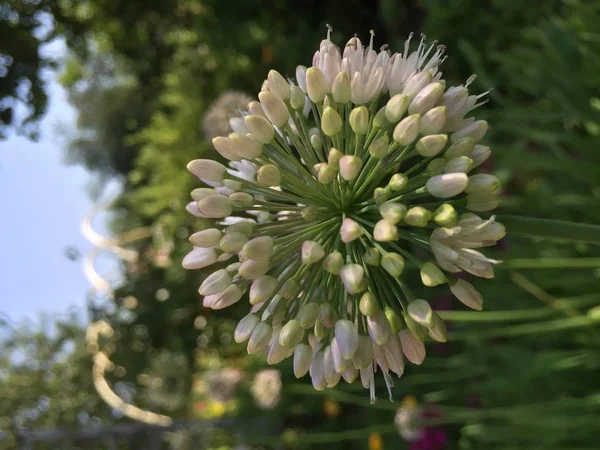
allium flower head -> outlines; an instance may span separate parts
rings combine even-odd
[[[215,161],[201,159],[190,162],[187,168],[209,186],[193,190],[188,211],[199,217],[215,219],[215,225],[190,236],[194,249],[182,260],[185,268],[196,269],[212,266],[213,273],[199,286],[205,307],[221,309],[248,297],[251,308],[235,330],[235,341],[247,343],[248,354],[264,353],[271,365],[293,356],[295,376],[310,374],[315,390],[335,386],[342,378],[349,383],[359,378],[375,400],[375,371],[381,371],[391,396],[392,376],[404,374],[404,356],[413,364],[421,364],[425,357],[424,339],[446,340],[445,324],[426,301],[415,297],[403,274],[405,268],[419,268],[423,285],[432,288],[447,283],[460,302],[479,310],[483,299],[470,283],[452,276],[462,270],[483,278],[492,278],[494,261],[477,250],[494,244],[505,235],[504,227],[492,218],[482,219],[472,212],[489,212],[499,204],[499,181],[491,175],[471,173],[490,156],[490,148],[480,143],[487,131],[487,122],[464,117],[477,106],[478,96],[469,95],[468,84],[447,89],[439,68],[445,48],[425,44],[424,37],[413,52],[408,38],[403,53],[392,54],[384,47],[379,53],[373,49],[373,34],[367,48],[355,36],[340,50],[327,35],[321,43],[310,68],[298,66],[295,83],[271,70],[256,101],[249,103],[245,129],[213,140],[217,152],[230,162],[228,167]]]
[[[239,127],[244,125],[242,114],[247,110],[248,104],[252,99],[245,93],[233,90],[228,90],[218,96],[206,113],[202,121],[202,126],[205,138],[209,141],[218,136],[226,136],[233,132],[238,131]]]

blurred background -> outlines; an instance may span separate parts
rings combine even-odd
[[[313,391],[309,379],[294,379],[290,362],[271,367],[233,342],[233,328],[246,311],[242,305],[216,312],[201,307],[197,290],[204,274],[184,271],[179,262],[189,248],[187,237],[200,224],[184,210],[194,180],[185,169],[188,160],[213,154],[210,138],[228,133],[228,119],[256,95],[270,67],[292,77],[298,64],[309,65],[329,22],[335,28],[331,39],[341,46],[355,33],[365,41],[374,29],[376,46],[387,43],[399,52],[409,32],[424,33],[447,46],[448,60],[441,66],[449,85],[457,85],[476,72],[475,91],[489,91],[489,102],[477,112],[493,126],[487,140],[494,149],[494,160],[485,168],[503,180],[505,197],[502,212],[600,224],[600,2],[592,0],[450,0],[256,0],[4,0],[0,5],[0,234],[3,238],[0,280],[0,449],[412,449],[538,449],[595,450],[600,442],[600,330],[597,325],[600,301],[600,251],[593,245],[509,236],[501,242],[493,257],[507,261],[498,267],[495,281],[477,284],[485,299],[485,312],[469,313],[440,287],[434,303],[449,325],[448,343],[428,345],[428,356],[423,366],[409,368],[394,390],[395,403],[382,398],[373,406],[359,383],[321,392]]]

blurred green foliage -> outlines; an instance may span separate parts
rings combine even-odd
[[[373,406],[359,385],[343,386],[323,394],[293,377],[289,365],[281,364],[283,387],[278,405],[268,410],[257,408],[251,392],[252,381],[265,362],[244,355],[245,350],[232,343],[233,330],[245,307],[216,312],[202,308],[196,290],[204,274],[182,270],[179,262],[188,249],[187,235],[199,225],[183,208],[195,182],[185,169],[187,161],[212,151],[201,132],[201,117],[219,94],[230,89],[256,93],[270,67],[292,77],[297,64],[308,65],[329,21],[335,28],[332,39],[340,44],[356,31],[365,39],[369,28],[374,28],[377,41],[399,49],[409,31],[423,32],[447,46],[450,56],[441,68],[450,84],[461,84],[472,72],[478,75],[474,90],[490,90],[489,103],[477,113],[490,121],[494,161],[486,168],[502,179],[507,197],[502,212],[600,224],[600,155],[600,2],[577,0],[518,2],[507,0],[438,0],[397,2],[389,0],[227,2],[187,0],[135,1],[86,0],[60,3],[85,31],[85,42],[70,41],[71,55],[62,79],[79,114],[66,157],[98,174],[100,184],[110,176],[121,180],[123,188],[114,208],[112,227],[114,234],[149,225],[161,231],[153,238],[131,246],[141,255],[137,264],[124,264],[125,284],[94,315],[108,321],[117,332],[111,359],[126,370],[109,374],[110,383],[130,383],[142,388],[135,404],[182,419],[236,417],[235,434],[182,431],[171,436],[173,448],[229,448],[237,438],[271,448],[355,449],[408,448],[392,424],[398,404],[382,399]],[[586,312],[600,301],[600,267],[597,246],[509,236],[493,256],[508,262],[498,267],[496,281],[477,284],[484,296],[486,312],[461,316],[461,310],[446,312],[451,336],[449,344],[428,346],[429,356],[421,367],[410,367],[395,389],[396,399],[414,395],[421,402],[435,405],[450,449],[595,449],[600,436],[599,415],[600,331]],[[206,373],[234,367],[242,372],[233,401],[210,398]],[[449,297],[431,299],[442,309],[449,309]],[[166,380],[154,394],[149,379]],[[556,268],[542,267],[550,257]],[[164,401],[184,396],[189,402]],[[169,357],[180,370],[169,370]],[[569,261],[577,261],[578,268],[568,268]]]

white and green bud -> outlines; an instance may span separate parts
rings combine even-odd
[[[420,133],[423,135],[429,135],[436,134],[440,133],[443,129],[447,119],[447,110],[446,106],[439,106],[431,109],[422,116],[420,122]]]
[[[250,114],[253,115],[257,115],[262,116],[266,118],[266,116],[263,109],[262,108],[261,104],[257,101],[254,100],[249,103],[247,107]]]
[[[392,308],[386,307],[384,312],[387,319],[390,325],[391,330],[394,335],[398,334],[403,328],[401,318],[396,314]]]
[[[404,269],[405,263],[404,258],[400,254],[393,252],[389,252],[382,256],[381,261],[381,267],[393,277],[398,278],[402,273]]]
[[[320,136],[316,134],[312,134],[310,138],[310,142],[313,149],[317,150],[317,151],[321,149],[323,144],[322,140]]]
[[[335,371],[340,374],[345,370],[352,366],[352,359],[345,359],[343,356],[338,343],[338,337],[337,335],[333,337],[330,345]]]
[[[369,114],[368,109],[364,106],[360,106],[353,109],[350,114],[349,117],[350,126],[356,135],[362,136],[366,134],[368,130],[369,126]]]
[[[312,67],[307,70],[306,75],[306,83],[307,93],[311,101],[316,104],[320,104],[325,98],[329,89],[328,83],[323,73],[316,67]]]
[[[336,170],[326,163],[320,163],[315,166],[317,176],[317,180],[322,184],[328,184],[334,181],[337,175]]]
[[[343,157],[343,153],[338,150],[335,148],[331,148],[328,155],[328,162],[329,166],[336,170],[339,169],[339,163],[342,157]]]
[[[209,229],[203,230],[195,233],[190,236],[189,241],[194,245],[198,247],[207,248],[213,247],[218,245],[222,235],[221,231],[215,228],[211,228]]]
[[[362,236],[365,230],[356,222],[352,219],[346,217],[342,222],[340,229],[340,233],[341,239],[343,243],[348,243]]]
[[[443,343],[447,341],[447,332],[446,327],[444,322],[441,318],[437,313],[433,312],[433,325],[428,329],[428,333],[431,338],[438,342],[442,342]]]
[[[355,325],[350,320],[342,319],[335,322],[335,338],[341,354],[344,359],[348,360],[353,358],[358,348],[359,338],[358,332]]]
[[[325,257],[323,264],[323,268],[328,272],[335,275],[339,275],[340,272],[343,265],[343,258],[341,252],[335,251]]]
[[[425,286],[430,287],[434,287],[446,283],[446,277],[438,266],[431,262],[427,262],[423,264],[420,270],[420,274],[422,282]]]
[[[236,343],[242,343],[247,341],[250,337],[256,325],[260,322],[258,317],[254,314],[250,313],[240,320],[240,322],[238,323],[234,332],[234,339]]]
[[[294,353],[293,364],[293,368],[294,374],[296,378],[301,378],[307,374],[310,368],[312,361],[313,353],[311,347],[305,344],[298,344],[295,349]]]
[[[325,135],[331,137],[336,135],[342,131],[343,123],[341,117],[337,111],[331,107],[327,106],[324,111],[321,122],[321,129]]]
[[[385,202],[379,206],[379,211],[382,217],[388,222],[392,224],[396,224],[403,220],[407,212],[407,207],[402,204],[394,202]]]
[[[473,162],[471,158],[464,156],[459,156],[461,157],[456,157],[449,160],[446,164],[444,168],[444,173],[448,174],[463,173],[468,173],[473,167]]]
[[[275,70],[270,70],[268,74],[267,80],[268,88],[270,91],[275,93],[284,100],[290,99],[290,87],[288,82],[280,73]]]
[[[279,344],[285,348],[290,349],[295,348],[299,344],[300,344],[304,336],[304,330],[298,320],[292,319],[285,324],[281,329],[279,336]]]
[[[486,212],[491,211],[495,209],[500,205],[501,201],[501,197],[495,194],[467,194],[467,204],[466,208],[471,211],[478,212]]]
[[[488,130],[489,126],[486,120],[479,120],[472,123],[453,133],[450,137],[452,142],[456,142],[465,137],[469,137],[476,143],[484,137]]]
[[[419,133],[420,125],[420,114],[414,114],[405,118],[397,124],[395,128],[393,133],[393,137],[394,141],[402,146],[410,145],[417,137]]]
[[[375,200],[376,205],[380,205],[387,201],[390,197],[391,195],[391,191],[388,187],[384,188],[379,187],[374,190],[373,196],[374,202]]]
[[[495,176],[488,174],[477,174],[469,177],[469,182],[467,187],[464,191],[468,194],[493,194],[498,190],[500,186],[500,182]]]
[[[262,144],[254,138],[249,134],[240,134],[234,132],[229,135],[230,140],[233,147],[236,153],[244,159],[252,160],[258,157],[262,154]]]
[[[299,111],[303,110],[306,101],[306,97],[304,92],[299,87],[294,85],[290,87],[291,91],[290,104],[294,110]]]
[[[264,275],[254,280],[250,287],[249,294],[249,301],[251,305],[255,305],[264,302],[268,300],[275,294],[278,284],[277,279],[269,275]]]
[[[203,198],[214,195],[218,194],[218,193],[215,189],[211,188],[196,188],[191,192],[191,196],[193,200],[198,201]]]
[[[318,317],[320,322],[327,328],[332,328],[335,324],[337,317],[336,311],[330,303],[322,303],[319,308],[319,313]]]
[[[482,296],[475,288],[472,284],[464,280],[460,279],[454,283],[450,285],[450,289],[454,296],[466,306],[472,309],[477,310],[482,310],[483,300]]]
[[[341,269],[340,273],[340,277],[342,281],[347,292],[351,294],[356,294],[362,292],[364,289],[364,270],[362,266],[357,264],[345,264]]]
[[[444,134],[433,134],[422,137],[416,144],[416,149],[419,154],[424,157],[432,157],[436,156],[443,150],[446,145],[448,140],[448,136]]]
[[[254,328],[252,332],[248,341],[247,350],[248,354],[255,354],[265,350],[270,342],[273,332],[272,327],[265,322],[259,322]]]
[[[361,297],[359,304],[359,309],[361,313],[366,316],[370,316],[380,311],[380,307],[374,294],[370,292],[365,292]]]
[[[441,99],[444,92],[444,86],[438,82],[434,82],[427,85],[422,89],[418,93],[411,102],[408,110],[409,114],[424,114],[434,107],[439,101]]]
[[[348,367],[348,368],[342,371],[341,373],[342,377],[347,383],[351,384],[357,379],[358,375],[358,370],[354,367]]]
[[[396,94],[390,98],[385,107],[385,117],[389,123],[394,124],[398,123],[408,108],[410,100],[407,95],[403,94]]]
[[[444,173],[444,169],[447,163],[447,160],[443,158],[437,158],[430,161],[427,166],[427,174],[432,177]]]
[[[250,280],[255,280],[261,277],[266,274],[270,267],[269,261],[264,259],[257,260],[249,259],[242,262],[239,268],[238,272],[241,277]]]
[[[438,198],[449,198],[458,195],[464,191],[468,184],[468,178],[466,174],[462,173],[449,173],[447,174],[437,175],[432,177],[427,181],[426,186],[427,192],[431,195]]]
[[[416,206],[408,210],[404,219],[405,223],[412,226],[419,227],[426,227],[428,222],[433,217],[433,213],[425,208],[424,207]]]
[[[284,283],[279,292],[279,293],[284,299],[289,300],[293,298],[297,295],[300,290],[300,287],[297,281],[293,278],[288,278]]]
[[[367,249],[363,256],[363,259],[364,263],[373,266],[378,266],[380,265],[381,255],[379,251],[375,248],[370,248],[368,249]]]
[[[474,140],[469,137],[465,137],[457,141],[450,146],[446,152],[444,156],[448,159],[464,156],[469,156],[472,152],[474,150],[475,144]]]
[[[452,205],[445,203],[440,206],[435,210],[434,214],[433,219],[438,226],[450,228],[455,226],[458,222],[458,215],[456,211]]]
[[[274,138],[274,129],[272,125],[265,117],[258,115],[249,115],[244,118],[246,126],[254,139],[260,143],[267,144],[271,142]]]
[[[407,311],[410,317],[414,320],[419,324],[426,327],[431,327],[433,324],[433,311],[430,305],[426,300],[418,299],[411,302],[408,306]]]
[[[391,327],[388,320],[383,311],[379,311],[374,314],[367,316],[367,327],[369,335],[374,344],[382,345],[387,342],[391,335]]]
[[[393,191],[400,191],[405,188],[408,182],[408,176],[402,173],[395,173],[391,178],[388,184],[388,187]]]
[[[375,240],[379,242],[386,242],[398,240],[398,230],[395,224],[384,219],[377,222],[374,228],[373,235]]]
[[[267,91],[263,91],[258,94],[258,96],[262,107],[268,120],[275,126],[279,128],[283,127],[287,123],[290,118],[290,113],[286,105],[280,96],[272,92]]]
[[[230,199],[223,195],[218,194],[212,196],[206,197],[197,202],[198,210],[205,216],[209,218],[224,218],[232,214],[233,208]]]
[[[362,161],[359,157],[350,155],[345,155],[340,158],[339,164],[339,168],[340,176],[344,179],[348,181],[354,180],[358,175],[362,167]]]
[[[411,101],[416,97],[419,92],[429,84],[431,83],[432,77],[430,71],[426,70],[424,71],[418,72],[410,78],[407,81],[403,89],[402,93],[407,95]]]
[[[243,220],[231,225],[227,227],[226,231],[227,233],[238,232],[245,234],[247,236],[251,236],[253,232],[254,228],[253,222],[247,220]]]
[[[359,340],[358,347],[355,355],[353,359],[353,364],[356,369],[364,369],[368,367],[372,362],[373,358],[373,342],[369,337],[360,335]]]
[[[419,365],[424,361],[426,355],[426,351],[424,343],[413,335],[411,331],[407,330],[402,330],[399,334],[402,350],[405,356],[408,360],[414,364]]]
[[[200,286],[198,291],[200,295],[206,296],[216,294],[225,290],[228,286],[232,284],[232,278],[230,274],[224,269],[220,269],[213,273],[208,276]]]
[[[236,303],[242,298],[243,292],[237,285],[232,284],[219,293],[207,296],[204,297],[204,304],[209,307],[215,310],[223,309],[232,305]]]
[[[301,250],[301,260],[303,264],[309,265],[314,263],[320,260],[324,257],[325,253],[323,247],[317,242],[308,240],[303,242]]]
[[[350,79],[348,75],[345,71],[341,71],[335,78],[332,84],[332,95],[335,102],[342,104],[346,104],[350,102],[352,93],[351,88],[351,84]]]
[[[222,157],[228,160],[233,161],[237,161],[241,160],[241,156],[237,154],[237,153],[231,141],[228,137],[220,136],[213,138],[212,142],[215,149]]]
[[[389,139],[387,133],[385,135],[376,139],[370,144],[368,149],[369,153],[373,158],[377,159],[381,159],[388,154],[389,147]]]
[[[319,314],[319,305],[316,303],[309,303],[302,306],[299,311],[296,317],[303,329],[308,329],[314,326]]]
[[[384,127],[388,125],[390,123],[389,122],[386,117],[386,108],[385,106],[381,108],[380,108],[378,112],[375,114],[372,125],[374,129],[379,129]]]
[[[250,208],[254,203],[254,199],[251,195],[244,192],[235,192],[229,196],[229,200],[230,200],[233,208],[239,210],[246,210]]]
[[[490,147],[482,145],[476,145],[470,156],[473,161],[473,168],[477,167],[484,163],[491,155],[491,151]]]
[[[273,164],[267,164],[260,167],[257,172],[257,183],[264,187],[268,187],[279,186],[281,182],[281,174],[279,168]]]
[[[216,161],[205,159],[196,159],[188,163],[187,168],[194,175],[204,180],[215,182],[221,182],[223,179],[226,171],[226,167],[220,163]]]
[[[273,239],[269,236],[260,236],[250,240],[245,244],[240,253],[240,260],[251,259],[269,259],[272,254],[273,250]]]
[[[233,191],[240,191],[244,188],[242,182],[234,180],[226,179],[222,180],[223,186],[224,186]]]

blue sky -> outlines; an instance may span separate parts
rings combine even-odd
[[[63,165],[62,158],[65,139],[60,136],[58,129],[72,130],[75,123],[75,112],[67,102],[66,93],[56,81],[56,74],[48,73],[49,110],[41,125],[41,138],[37,143],[18,136],[10,136],[8,140],[0,142],[0,194],[3,212],[0,217],[0,235],[3,239],[0,267],[0,312],[15,322],[29,318],[34,319],[42,312],[64,312],[72,305],[83,309],[90,286],[83,273],[81,260],[73,262],[66,257],[65,250],[69,247],[77,248],[83,255],[91,246],[79,231],[81,219],[94,204],[86,192],[86,186],[91,180],[91,176],[83,168]],[[57,54],[64,53],[64,47],[59,41],[43,50]]]

